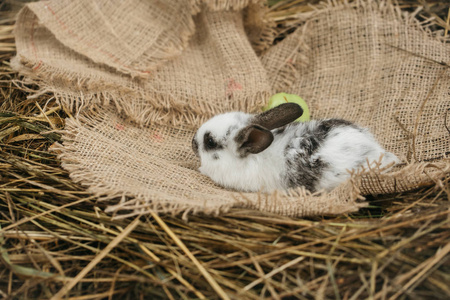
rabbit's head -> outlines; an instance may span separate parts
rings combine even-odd
[[[215,181],[221,183],[223,178],[230,176],[236,172],[245,172],[246,163],[245,162],[248,157],[260,153],[268,148],[274,139],[271,130],[282,127],[292,122],[301,116],[303,112],[302,108],[298,105],[294,103],[286,103],[281,105],[260,114],[254,115],[241,112],[231,112],[218,115],[205,122],[197,131],[192,141],[192,146],[193,150],[200,159],[201,163],[200,171],[204,174],[210,177]]]

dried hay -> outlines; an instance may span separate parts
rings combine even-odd
[[[7,299],[122,299],[166,299],[262,299],[330,299],[444,299],[450,296],[450,178],[437,182],[435,186],[414,191],[369,199],[372,205],[354,214],[335,217],[299,219],[252,211],[234,210],[219,217],[190,216],[187,223],[178,216],[154,215],[143,218],[115,220],[103,212],[104,204],[73,183],[54,155],[48,152],[48,148],[61,138],[56,130],[63,128],[66,112],[53,101],[52,95],[44,94],[27,99],[27,87],[18,84],[17,77],[8,66],[13,53],[12,18],[6,17],[0,26],[0,262],[0,295]],[[268,16],[278,23],[280,38],[296,26],[293,16],[296,12],[308,10],[310,1],[293,0],[277,3]],[[444,30],[449,21],[449,9],[437,1],[404,1],[403,8],[413,10],[421,4],[425,9],[418,15],[425,20],[433,18],[430,24],[434,30]]]

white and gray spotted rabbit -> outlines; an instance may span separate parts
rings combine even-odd
[[[383,149],[368,130],[345,120],[339,119],[314,120],[307,122],[292,122],[301,116],[303,112],[302,108],[294,103],[286,103],[257,115],[240,112],[230,112],[215,116],[203,124],[196,133],[192,141],[193,150],[201,160],[200,172],[208,176],[215,182],[223,187],[246,192],[269,192],[303,186],[312,192],[323,189],[331,190],[351,176],[348,170],[356,170],[369,163],[380,162],[382,167],[399,162],[395,155]]]

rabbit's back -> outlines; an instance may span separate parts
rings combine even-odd
[[[382,166],[399,161],[395,155],[384,150],[369,131],[348,121],[339,119],[329,119],[302,123],[290,124],[291,128],[285,128],[292,132],[287,135],[290,140],[285,148],[284,155],[286,159],[286,167],[285,181],[288,188],[304,186],[311,191],[323,189],[330,190],[350,177],[349,170],[357,170],[369,163],[381,161]]]

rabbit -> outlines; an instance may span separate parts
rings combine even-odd
[[[349,170],[357,170],[370,163],[379,163],[382,168],[399,162],[397,156],[383,149],[368,130],[343,119],[312,120],[307,122],[292,122],[303,114],[302,107],[295,103],[285,103],[259,114],[250,114],[242,112],[230,112],[214,116],[203,124],[197,131],[192,140],[193,151],[200,160],[199,172],[208,176],[221,187],[243,192],[270,192],[304,186],[310,192],[331,190],[350,177]]]

